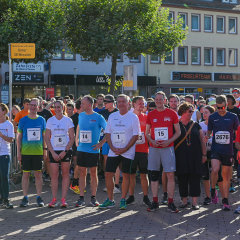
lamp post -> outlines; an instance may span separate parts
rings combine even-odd
[[[77,98],[77,80],[76,82],[77,78],[77,69],[78,71],[77,67],[74,67],[73,71],[74,69],[74,95],[75,101]]]

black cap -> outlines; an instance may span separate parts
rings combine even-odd
[[[109,94],[105,96],[104,100],[106,100],[110,102],[110,101],[113,102],[115,101],[114,96],[110,94]]]

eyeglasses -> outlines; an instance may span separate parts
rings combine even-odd
[[[226,108],[226,106],[218,107],[217,105],[217,109],[220,109],[225,110]]]

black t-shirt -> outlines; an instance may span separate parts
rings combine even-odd
[[[74,130],[76,134],[77,124],[78,126],[78,121],[79,113],[76,113],[72,115],[71,118],[73,122],[74,126]]]
[[[98,113],[101,114],[107,122],[109,117],[112,113],[119,111],[118,110],[116,107],[112,112],[110,112],[106,109],[103,110]]]
[[[236,114],[240,122],[240,109],[235,106],[234,107],[233,109],[229,109],[227,106],[227,111],[231,112],[232,113]]]
[[[53,116],[51,112],[49,110],[45,109],[41,110],[43,111],[36,113],[39,115],[43,117],[46,121],[47,123],[47,120]]]

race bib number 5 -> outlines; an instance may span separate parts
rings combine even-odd
[[[80,131],[80,143],[92,143],[92,131]]]
[[[27,131],[27,140],[30,141],[40,141],[40,128],[28,128]]]
[[[227,131],[219,131],[215,133],[215,142],[219,144],[230,144],[230,133]]]
[[[155,136],[155,140],[159,141],[160,140],[168,140],[168,127],[162,127],[160,128],[155,128],[154,131]]]

